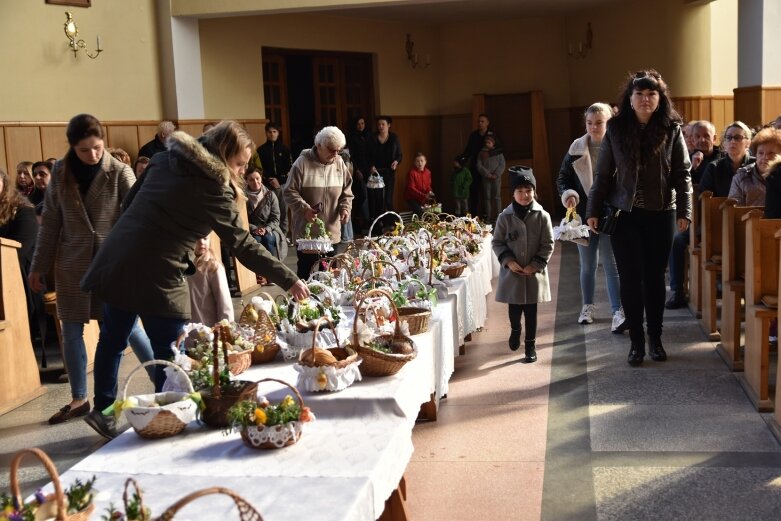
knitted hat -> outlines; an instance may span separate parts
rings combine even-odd
[[[511,191],[514,192],[518,187],[526,185],[530,186],[536,190],[536,180],[534,176],[532,168],[519,165],[509,168],[509,174]]]
[[[467,156],[463,155],[459,155],[454,158],[454,161],[458,162],[459,165],[463,167],[464,166],[468,163],[468,159]]]

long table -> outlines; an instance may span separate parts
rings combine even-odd
[[[465,335],[474,331],[485,323],[485,297],[490,291],[496,260],[490,249],[490,238],[486,238],[483,250],[459,279],[447,282],[448,296],[440,300],[433,311],[430,331],[413,337],[419,355],[392,377],[368,378],[338,393],[303,393],[306,403],[317,416],[317,420],[304,426],[303,436],[297,444],[283,449],[266,451],[247,448],[236,433],[228,434],[193,423],[179,436],[158,440],[143,440],[131,431],[126,431],[63,474],[62,481],[66,486],[77,478],[98,477],[96,486],[101,492],[94,498],[99,513],[111,502],[120,503],[123,480],[132,475],[144,490],[145,503],[158,515],[179,498],[194,490],[217,485],[233,489],[258,509],[266,521],[278,521],[309,518],[328,520],[368,521],[379,518],[385,509],[386,501],[397,490],[413,451],[411,432],[422,404],[446,395],[455,357]],[[203,499],[178,515],[177,520],[227,519],[236,518],[230,499]],[[295,384],[297,375],[291,364],[280,361],[251,368],[239,378],[251,380],[272,377]],[[265,383],[259,390],[273,401],[289,391],[275,383]]]

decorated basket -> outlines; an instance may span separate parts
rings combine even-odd
[[[252,361],[252,349],[243,349],[238,351],[227,348],[235,344],[235,336],[240,334],[238,324],[234,324],[237,330],[235,333],[233,327],[227,324],[219,323],[210,328],[204,328],[211,331],[215,339],[218,337],[226,339],[223,347],[230,372],[235,376],[240,374],[247,370],[251,365]],[[183,332],[174,346],[181,346],[187,344],[186,332]],[[201,364],[200,360],[192,358],[192,353],[187,348],[186,350],[192,361],[192,366],[197,367]],[[218,330],[224,333],[218,336]]]
[[[271,315],[278,318],[279,312],[278,307],[272,296],[265,292],[261,292],[259,296],[253,297],[251,303],[245,307],[240,319],[239,324],[252,330],[251,340],[254,345],[251,354],[251,361],[253,365],[271,362],[280,350],[280,346],[277,342],[277,330]]]
[[[407,324],[411,335],[419,334],[428,331],[432,314],[430,307],[426,307],[407,305],[398,307],[397,311],[398,315],[398,320]],[[414,283],[425,289],[426,287],[420,280],[412,278],[409,282],[410,284]]]
[[[403,232],[404,228],[403,220],[401,216],[397,213],[392,211],[386,211],[377,217],[372,223],[369,229],[368,236],[370,239],[376,235],[373,235],[375,225],[379,222],[382,222],[383,218],[387,216],[395,216],[399,224],[400,222],[399,233]]]
[[[328,349],[317,347],[316,342],[317,337],[313,337],[311,348],[301,352],[294,368],[299,374],[296,386],[309,392],[326,391],[338,391],[350,386],[356,381],[361,381],[361,373],[358,368],[362,361],[355,351],[348,347],[341,347],[332,323],[322,317],[318,322],[323,321],[332,329],[336,340],[336,347]]]
[[[264,425],[244,426],[240,431],[243,442],[249,447],[257,449],[278,449],[295,444],[300,439],[304,422],[299,420],[276,425],[268,426]],[[284,385],[291,389],[295,395],[301,409],[303,410],[305,406],[304,400],[297,388],[281,380],[273,378],[267,378],[257,381],[258,385],[265,382],[276,382]]]
[[[353,324],[353,348],[363,359],[360,372],[365,376],[388,376],[396,374],[406,363],[414,359],[417,354],[417,350],[412,339],[402,334],[400,327],[400,320],[396,320],[393,333],[376,336],[368,342],[381,342],[390,346],[390,350],[396,350],[396,346],[400,352],[384,352],[365,345],[358,332],[358,323],[361,310],[368,298],[374,295],[379,295],[387,298],[398,317],[398,311],[390,294],[385,291],[375,289],[367,292],[356,308],[355,320]]]
[[[226,495],[233,500],[239,513],[239,517],[240,521],[264,521],[259,512],[248,502],[237,493],[229,489],[221,487],[212,487],[193,492],[187,495],[175,503],[165,511],[154,521],[169,521],[173,520],[178,512],[187,505],[195,500],[209,495],[218,494]]]
[[[333,251],[333,246],[326,230],[325,224],[321,219],[316,217],[312,222],[306,224],[304,234],[304,236],[296,240],[297,249],[300,253],[319,255],[328,253]],[[320,231],[320,236],[312,237],[312,225],[317,225]]]
[[[59,475],[54,464],[45,452],[37,448],[19,450],[12,459],[10,467],[10,490],[16,504],[23,505],[23,499],[21,495],[18,477],[21,460],[27,455],[36,456],[44,466],[52,481],[55,493],[45,496],[45,502],[39,506],[34,519],[53,519],[57,521],[85,521],[89,519],[95,509],[94,502],[90,502],[88,506],[79,512],[69,513],[66,496],[63,490]]]
[[[200,399],[195,393],[190,380],[185,371],[176,364],[163,360],[151,360],[141,364],[132,370],[126,379],[120,401],[115,402],[114,409],[115,416],[123,412],[125,417],[138,435],[143,438],[155,439],[173,436],[182,432],[188,424],[196,419]],[[136,372],[151,365],[164,365],[177,371],[183,375],[187,386],[187,392],[165,392],[127,397],[127,393],[130,382]]]
[[[228,409],[240,399],[242,394],[257,386],[253,381],[231,381],[229,386],[223,389],[221,385],[219,366],[219,338],[223,331],[220,327],[214,330],[214,337],[212,350],[213,380],[212,388],[200,390],[205,408],[201,415],[205,424],[214,427],[226,427],[230,424],[227,415]],[[223,346],[222,352],[224,360],[228,363],[228,355],[226,350]]]

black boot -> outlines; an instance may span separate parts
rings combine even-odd
[[[663,347],[660,336],[654,335],[649,335],[648,341],[649,345],[649,353],[650,357],[653,361],[660,362],[667,360],[667,355]]]
[[[677,309],[685,307],[687,304],[686,298],[683,291],[674,290],[670,298],[665,304],[665,309]]]
[[[638,366],[642,364],[645,353],[645,346],[644,342],[638,342],[632,341],[627,361],[632,366]]]
[[[511,327],[511,334],[509,338],[509,347],[511,351],[517,351],[520,346],[521,328],[516,329]]]
[[[533,363],[537,361],[536,348],[536,340],[525,340],[525,356],[521,359],[521,363],[527,364],[529,363]]]

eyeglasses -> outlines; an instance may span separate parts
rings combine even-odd
[[[741,134],[736,134],[738,135],[725,135],[723,140],[728,142],[731,141],[740,142],[746,139],[748,139],[747,137]]]

